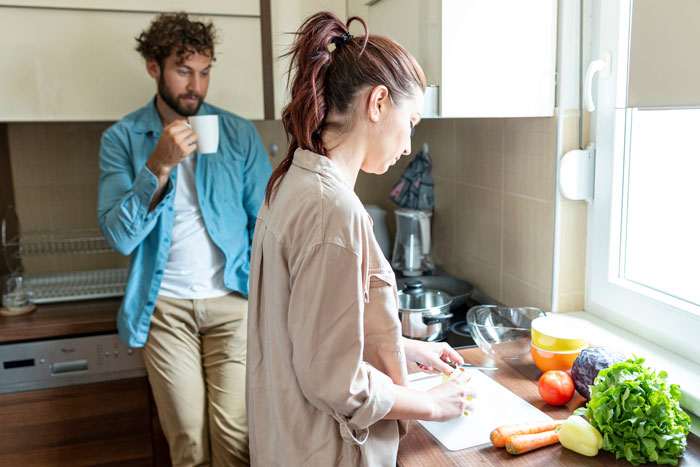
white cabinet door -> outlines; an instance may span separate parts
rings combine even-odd
[[[529,117],[553,115],[555,91],[557,0],[443,0],[442,19],[442,59],[440,113],[442,117]]]
[[[260,5],[259,0],[235,0],[231,1],[213,0],[198,0],[194,2],[190,0],[150,0],[146,1],[140,0],[16,0],[12,1],[0,0],[0,5],[36,7],[53,8],[93,9],[108,10],[154,12],[167,11],[186,11],[195,14],[231,14],[260,16]]]
[[[364,17],[361,10],[357,13],[349,12],[349,15],[358,14],[368,22],[369,33],[387,36],[395,40],[414,56],[421,65],[425,74],[428,84],[439,84],[441,69],[441,0],[383,0],[367,8]],[[356,5],[358,1],[366,4],[366,0],[353,0]]]
[[[153,13],[1,7],[0,12],[0,42],[3,46],[4,65],[0,69],[0,121],[107,121],[118,120],[128,113],[144,105],[156,92],[155,82],[146,74],[144,61],[135,49],[135,38],[153,19]],[[263,118],[262,70],[260,20],[255,17],[217,16],[212,18],[220,36],[207,101],[251,119]]]
[[[368,7],[365,0],[348,0],[348,14],[361,16],[367,19],[371,33],[389,36],[405,47],[419,62],[424,70],[428,84],[440,85],[440,117],[519,117],[552,116],[554,109],[556,57],[557,0],[383,0]]]

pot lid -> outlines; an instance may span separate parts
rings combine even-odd
[[[451,296],[445,292],[435,289],[423,289],[423,283],[419,280],[408,280],[405,284],[402,290],[398,291],[399,309],[411,311],[423,311],[448,306],[452,300]]]

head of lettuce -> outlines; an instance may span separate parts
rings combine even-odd
[[[573,413],[586,416],[590,421],[603,435],[603,449],[615,453],[616,459],[625,458],[634,466],[652,461],[660,464],[677,465],[679,459],[686,447],[686,440],[692,419],[679,407],[681,392],[678,385],[666,383],[667,372],[656,373],[649,368],[643,366],[644,358],[633,358],[600,371],[591,389],[591,398],[585,407],[578,409]]]

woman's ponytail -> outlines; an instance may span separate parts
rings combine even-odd
[[[342,114],[346,113],[358,92],[369,86],[384,85],[395,98],[408,96],[417,89],[422,92],[425,87],[425,78],[420,67],[410,54],[394,41],[386,37],[369,35],[366,24],[360,17],[352,17],[345,24],[333,13],[325,11],[313,15],[306,20],[296,33],[294,44],[286,55],[291,57],[288,78],[288,86],[291,79],[290,101],[282,111],[282,121],[288,140],[288,150],[285,158],[272,173],[266,188],[266,203],[269,203],[278,183],[291,167],[295,151],[300,148],[312,151],[323,156],[328,156],[321,137],[327,125],[326,119],[330,110]],[[349,34],[349,24],[355,20],[361,22],[365,30],[364,38],[355,38]],[[335,46],[334,50],[328,49],[331,44]]]
[[[291,56],[288,78],[292,80],[290,90],[291,100],[282,112],[282,121],[289,143],[286,157],[272,173],[266,189],[266,202],[269,202],[277,182],[290,168],[295,150],[300,147],[313,151],[319,154],[327,155],[321,140],[320,129],[329,109],[325,97],[327,68],[332,58],[329,44],[334,37],[349,33],[346,26],[335,14],[328,12],[320,12],[308,18],[302,25],[296,34],[296,38],[290,51],[284,56]]]

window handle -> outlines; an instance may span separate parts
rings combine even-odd
[[[593,112],[595,110],[595,106],[592,94],[593,78],[596,72],[602,71],[606,65],[604,60],[600,59],[593,61],[589,63],[586,73],[584,85],[586,101],[586,107],[589,112]]]
[[[595,109],[595,105],[592,94],[593,79],[596,72],[600,72],[600,78],[607,78],[610,74],[610,70],[611,56],[610,52],[606,52],[602,58],[590,62],[587,69],[584,84],[584,88],[586,104],[586,108],[589,112],[593,112]]]

